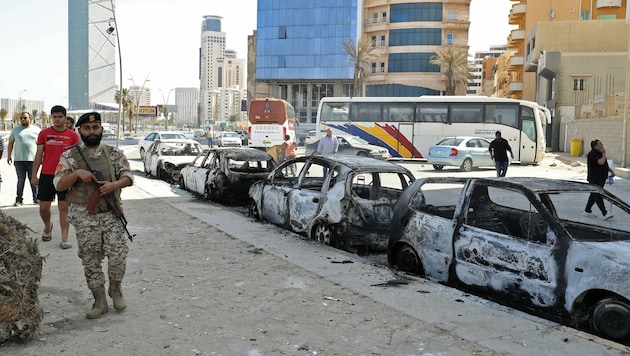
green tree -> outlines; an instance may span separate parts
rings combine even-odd
[[[365,90],[365,80],[370,69],[371,62],[381,55],[376,51],[376,47],[372,46],[372,42],[370,39],[361,37],[357,42],[356,47],[352,39],[347,39],[343,44],[343,50],[349,55],[348,62],[353,64],[354,70],[354,85],[353,96],[364,96]]]
[[[133,131],[133,119],[136,108],[135,109],[135,104],[134,97],[129,93],[128,89],[122,88],[122,99],[120,94],[120,90],[117,90],[115,96],[115,102],[120,105],[122,102],[123,110],[127,115],[129,119],[129,131]],[[123,126],[123,132],[124,130],[124,124]]]
[[[430,59],[430,63],[436,65],[440,66],[441,71],[445,74],[446,87],[445,88],[445,95],[451,96],[459,94],[464,95],[468,83],[474,76],[471,74],[472,68],[468,62],[466,49],[464,47],[452,46],[443,46]]]
[[[8,115],[8,110],[4,108],[0,109],[0,119],[2,122],[2,127],[3,131],[6,130],[6,122],[5,120]]]

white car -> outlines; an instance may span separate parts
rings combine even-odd
[[[170,183],[178,183],[180,179],[180,170],[187,165],[192,163],[199,153],[204,149],[197,141],[186,139],[176,139],[174,140],[155,140],[149,147],[145,153],[143,158],[144,170],[147,176],[155,177],[166,181]]]
[[[221,134],[217,137],[216,144],[220,147],[241,147],[242,145],[242,141],[240,136],[237,132],[229,131],[225,131],[220,133]]]
[[[307,136],[305,137],[304,144],[307,145],[308,145],[316,141],[317,140],[316,135],[316,130],[309,130]]]
[[[138,145],[141,158],[144,158],[144,154],[152,143],[156,140],[184,139],[183,140],[189,139],[183,134],[178,132],[164,131],[159,131],[157,132],[152,132],[147,135],[142,139],[139,140]]]

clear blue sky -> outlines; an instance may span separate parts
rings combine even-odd
[[[119,28],[123,62],[123,87],[132,85],[129,79],[132,75],[137,85],[141,85],[147,75],[151,81],[145,85],[152,89],[153,105],[161,102],[160,88],[166,93],[173,87],[198,87],[198,50],[200,43],[200,26],[203,15],[222,15],[222,29],[227,38],[227,48],[237,50],[239,58],[246,58],[247,38],[256,27],[256,0],[236,0],[234,4],[219,1],[195,0],[116,0],[116,14]],[[0,26],[0,98],[18,98],[23,89],[22,98],[44,100],[46,110],[56,104],[67,105],[68,76],[67,41],[67,0],[24,0],[3,2]],[[470,52],[487,49],[491,45],[505,44],[511,28],[507,23],[512,2],[508,0],[471,0]],[[175,102],[172,94],[169,102]]]

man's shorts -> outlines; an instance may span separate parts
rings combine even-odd
[[[68,190],[62,191],[60,192],[55,189],[53,182],[54,175],[41,174],[39,178],[39,186],[37,195],[37,199],[41,201],[54,201],[56,195],[59,201],[65,201]]]

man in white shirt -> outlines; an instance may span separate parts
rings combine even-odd
[[[337,138],[332,135],[332,130],[328,129],[325,136],[320,139],[316,152],[316,154],[323,155],[333,155],[337,153],[339,144]]]

